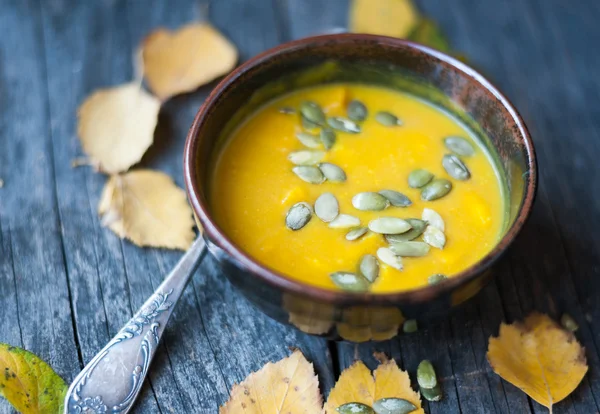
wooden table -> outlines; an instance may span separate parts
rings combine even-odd
[[[374,367],[373,350],[388,352],[413,375],[420,359],[432,359],[443,381],[444,401],[425,405],[430,413],[547,413],[545,409],[493,373],[486,360],[487,338],[496,333],[501,320],[514,321],[536,309],[557,317],[568,311],[580,325],[577,336],[586,348],[590,372],[575,392],[555,408],[555,413],[595,413],[600,403],[600,132],[600,24],[600,1],[531,0],[423,0],[418,5],[444,27],[456,49],[463,52],[509,96],[525,118],[537,146],[541,184],[532,218],[501,264],[502,274],[480,295],[449,320],[433,328],[385,342],[358,345],[327,342],[278,324],[254,310],[219,274],[212,258],[206,256],[172,319],[135,412],[142,413],[214,413],[227,399],[231,386],[265,363],[289,355],[288,347],[297,346],[315,363],[325,395],[340,371],[359,356]],[[174,28],[192,20],[209,19],[239,47],[242,61],[281,42],[347,25],[347,0],[213,0],[210,5],[199,0],[1,0],[0,5],[0,177],[6,182],[0,192],[0,341],[24,347],[45,359],[69,382],[145,300],[182,253],[138,248],[101,227],[95,210],[106,178],[87,168],[72,169],[70,161],[83,154],[76,133],[76,108],[91,91],[131,80],[133,54],[143,37],[158,26]],[[195,92],[169,100],[162,110],[155,142],[140,164],[165,171],[182,186],[182,151],[186,132],[198,108],[214,83]],[[12,412],[7,403],[0,400],[0,414]]]

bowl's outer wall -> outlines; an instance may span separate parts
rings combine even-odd
[[[400,40],[366,35],[332,35],[305,39],[281,46],[256,57],[239,68],[218,85],[202,107],[189,133],[184,162],[188,194],[208,242],[209,250],[222,264],[224,274],[260,309],[280,322],[289,323],[308,333],[360,342],[372,339],[381,340],[394,336],[405,319],[417,319],[421,322],[447,313],[453,307],[475,295],[491,276],[490,267],[512,240],[528,216],[535,193],[537,175],[534,152],[526,129],[515,110],[484,78],[466,66],[438,52]],[[317,66],[333,59],[344,65],[359,64],[368,68],[365,81],[390,85],[388,78],[399,71],[416,82],[430,84],[448,99],[435,102],[452,110],[461,109],[483,130],[499,157],[499,161],[507,177],[510,204],[507,234],[493,253],[472,268],[442,284],[405,293],[385,295],[352,295],[304,286],[271,271],[256,263],[233,245],[210,218],[205,190],[210,175],[216,144],[225,126],[242,107],[253,100],[258,106],[257,92],[266,85],[293,73]],[[347,80],[348,71],[334,70],[326,74],[326,81]],[[324,81],[314,76],[315,83]],[[258,93],[267,99],[268,95]]]

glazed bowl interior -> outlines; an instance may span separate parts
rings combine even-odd
[[[321,300],[363,303],[393,303],[399,301],[419,301],[428,300],[444,291],[466,283],[493,263],[515,237],[528,215],[534,198],[536,185],[536,167],[534,151],[527,130],[515,109],[487,80],[466,65],[437,51],[404,40],[368,35],[345,34],[312,37],[292,42],[266,52],[245,63],[217,86],[200,110],[189,133],[184,162],[186,183],[190,200],[203,230],[208,238],[258,277],[285,290],[308,295],[315,293]],[[505,230],[501,239],[493,250],[479,262],[442,284],[410,291],[382,294],[355,294],[331,291],[307,286],[256,262],[233,243],[212,219],[207,194],[216,153],[224,140],[248,115],[272,99],[296,89],[336,82],[351,82],[378,85],[412,94],[430,102],[454,115],[474,131],[488,148],[504,181],[506,194]]]

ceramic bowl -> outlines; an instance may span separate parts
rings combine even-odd
[[[537,175],[534,147],[523,120],[509,101],[483,76],[465,64],[447,55],[424,46],[395,38],[358,34],[334,34],[301,39],[278,46],[247,61],[219,83],[201,107],[188,134],[184,157],[184,175],[189,199],[210,252],[220,263],[223,273],[249,300],[266,314],[283,323],[291,324],[307,333],[357,342],[386,339],[395,336],[406,319],[417,319],[420,324],[440,315],[448,315],[449,311],[475,295],[495,273],[492,266],[516,237],[530,213],[535,196]],[[497,164],[506,176],[507,200],[507,222],[504,235],[495,247],[479,262],[440,284],[409,291],[383,294],[364,293],[358,294],[323,289],[301,283],[256,261],[231,241],[214,220],[207,199],[207,185],[211,175],[216,148],[244,117],[269,100],[293,89],[332,82],[357,82],[381,85],[417,95],[454,114],[482,137],[495,155]]]

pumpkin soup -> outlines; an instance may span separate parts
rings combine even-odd
[[[490,251],[500,238],[504,222],[504,201],[501,181],[488,153],[472,132],[448,114],[410,95],[374,86],[354,84],[335,84],[296,91],[267,104],[246,120],[224,143],[217,157],[210,189],[211,206],[218,224],[232,241],[264,265],[309,285],[352,291],[390,292],[410,289],[441,282],[475,263]]]

